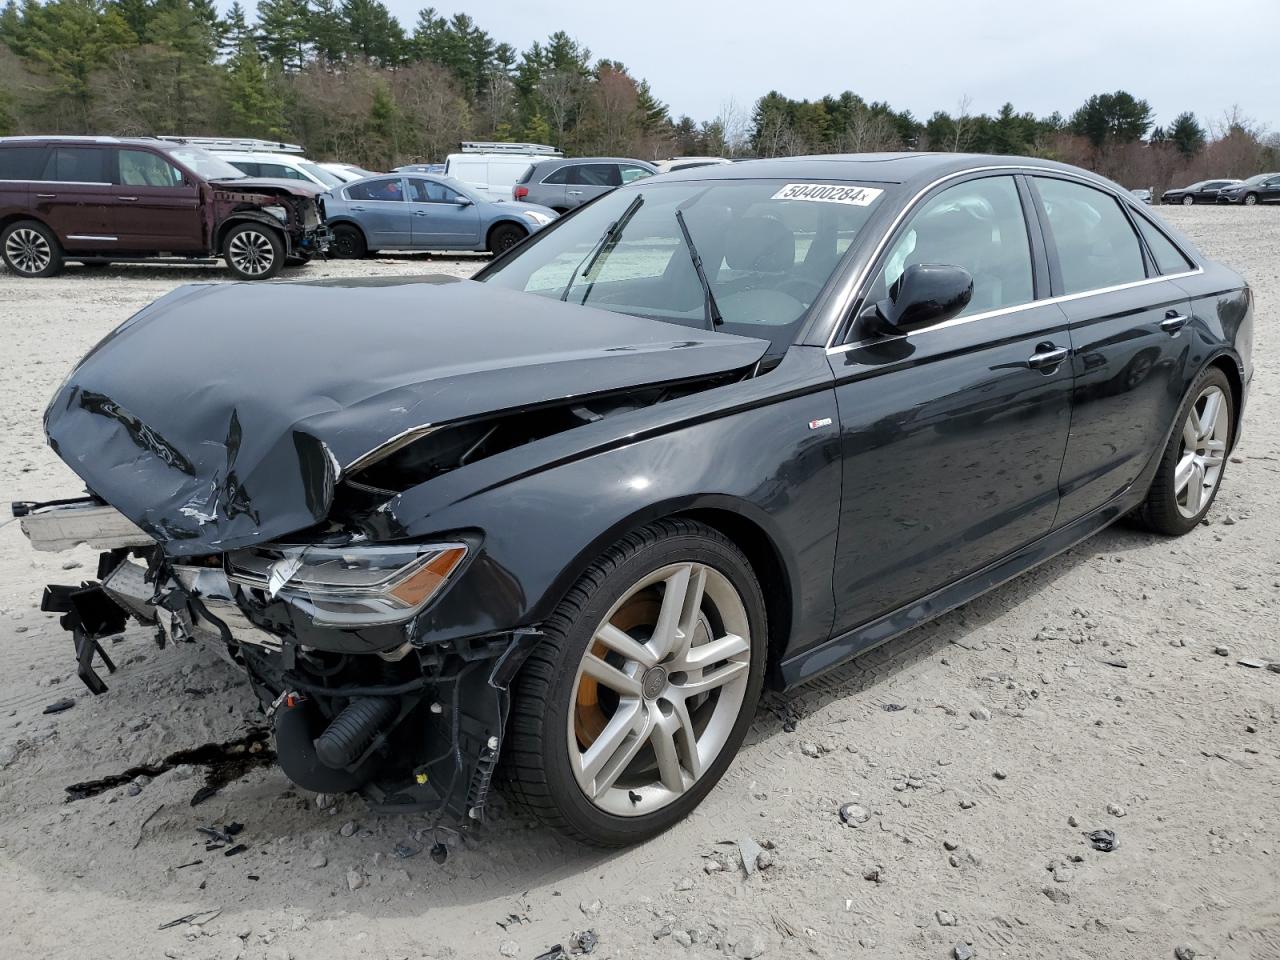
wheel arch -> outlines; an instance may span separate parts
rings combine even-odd
[[[1239,427],[1243,413],[1244,380],[1238,360],[1229,353],[1223,352],[1215,356],[1206,364],[1205,369],[1214,368],[1220,369],[1225,375],[1230,387],[1232,395],[1232,407],[1233,415],[1231,429],[1231,450],[1235,447],[1236,440],[1240,433]]]
[[[485,246],[488,247],[492,240],[494,232],[504,226],[510,225],[515,226],[523,230],[525,237],[529,236],[531,232],[527,224],[523,222],[516,217],[504,215],[489,225],[485,232]]]
[[[214,253],[221,255],[228,232],[240,224],[248,222],[256,223],[271,229],[279,236],[284,247],[286,257],[291,254],[292,248],[289,233],[279,221],[269,215],[253,210],[244,210],[231,213],[219,224],[215,233],[214,248]]]
[[[57,240],[57,232],[36,214],[26,211],[16,213],[0,216],[0,233],[7,229],[11,226],[19,222],[24,222],[28,221],[36,223],[52,233]],[[58,243],[61,245],[60,238]]]

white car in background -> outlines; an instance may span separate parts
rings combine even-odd
[[[447,155],[443,176],[455,179],[492,200],[503,201],[511,199],[513,187],[522,180],[531,166],[542,161],[562,157],[561,151],[547,145],[522,143],[477,142],[462,142],[461,152]]]
[[[378,175],[377,171],[371,171],[352,164],[333,162],[320,162],[316,165],[338,177],[345,182],[351,182],[369,177]]]
[[[733,161],[719,157],[680,157],[678,158],[670,158],[656,163],[659,173],[667,173],[707,166],[729,164]]]
[[[326,191],[340,186],[347,181],[316,162],[290,154],[214,150],[213,153],[250,177],[300,180],[314,184]]]

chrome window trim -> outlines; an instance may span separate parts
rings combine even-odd
[[[71,185],[82,186],[90,186],[107,187],[114,186],[114,184],[107,182],[75,181],[47,180],[39,180],[17,181],[4,181],[7,182],[22,182],[46,184],[51,184],[67,186]]]
[[[1193,270],[1147,278],[1140,280],[1076,293],[1044,298],[1018,305],[956,318],[903,334],[904,338],[965,324],[971,322],[1015,313],[1039,307],[1057,304],[1161,282],[1196,276],[1205,272],[1201,266]],[[826,352],[831,355],[885,341],[885,337],[876,337],[836,346],[828,346]]]
[[[866,264],[856,277],[835,313],[836,318],[826,343],[827,354],[834,354],[865,345],[873,341],[865,340],[843,345],[834,345],[845,317],[864,293],[872,270],[878,263],[889,242],[906,218],[913,213],[923,197],[941,184],[976,173],[1001,172],[1013,175],[1023,173],[1033,176],[1045,174],[1075,181],[1103,192],[1120,202],[1123,207],[1127,200],[1105,184],[1067,170],[1028,164],[1008,164],[975,167],[946,174],[928,183],[915,193],[894,218],[882,234]],[[1158,281],[1174,279],[1203,273],[1203,265],[1175,242],[1180,252],[1196,265],[1196,269],[1182,273],[1146,278],[1140,281],[1066,295],[1043,298],[1019,305],[954,319],[915,331],[913,335],[972,321],[1015,312],[1038,306],[1107,293]]]

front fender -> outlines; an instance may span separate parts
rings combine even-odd
[[[292,244],[289,230],[276,218],[268,214],[252,210],[236,211],[229,215],[220,223],[216,232],[214,252],[221,253],[227,232],[238,223],[249,221],[260,223],[273,228],[280,236],[285,246],[286,256],[292,252]]]
[[[774,376],[773,386],[789,388],[782,398],[678,426],[641,439],[486,486],[440,507],[432,504],[431,482],[398,498],[381,511],[382,533],[422,539],[447,530],[479,529],[484,542],[462,576],[418,621],[416,642],[424,643],[509,630],[543,621],[594,559],[626,532],[659,517],[695,510],[716,510],[734,514],[757,527],[774,546],[786,583],[761,582],[764,590],[787,590],[792,614],[788,642],[803,645],[827,639],[833,612],[831,566],[834,559],[841,487],[841,458],[834,397],[822,350],[812,350],[813,356],[761,377],[715,391],[750,395]],[[808,380],[808,388],[799,392],[796,380]]]

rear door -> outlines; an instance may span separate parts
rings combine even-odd
[[[870,622],[987,565],[1050,532],[1058,509],[1058,480],[1068,436],[1072,384],[1070,336],[1064,314],[1048,297],[1048,277],[1029,193],[1012,175],[981,175],[935,189],[897,231],[874,270],[864,304],[885,298],[910,264],[942,263],[964,267],[973,277],[973,298],[959,317],[904,336],[879,336],[855,324],[848,343],[829,352],[838,402],[844,467],[839,540],[834,575],[838,633]]]
[[[106,225],[108,206],[115,203],[115,191],[110,170],[112,163],[111,149],[105,146],[56,144],[50,149],[38,183],[33,184],[32,205],[37,215],[55,231],[63,247],[69,251],[108,251],[118,248],[117,236]]]
[[[586,163],[573,165],[569,170],[565,199],[566,207],[572,209],[611,191],[622,183],[617,163]]]
[[[411,241],[414,248],[441,249],[475,248],[480,242],[480,214],[477,205],[445,184],[427,178],[408,178],[408,206],[411,212]]]
[[[1061,474],[1061,526],[1107,504],[1132,484],[1162,445],[1182,398],[1183,369],[1189,358],[1192,336],[1189,299],[1182,289],[1160,272],[1132,220],[1142,216],[1108,192],[1069,178],[1040,174],[1029,178],[1043,222],[1053,290],[1069,320],[1074,350],[1075,381],[1070,435]]]
[[[159,153],[139,148],[119,148],[112,151],[114,159],[114,179],[118,189],[114,204],[107,210],[107,225],[110,232],[118,237],[118,249],[145,252],[188,252],[204,250],[204,245],[198,189],[195,182]]]
[[[412,212],[406,200],[403,178],[397,176],[380,178],[350,185],[344,191],[349,201],[347,208],[365,232],[369,249],[406,249],[412,246]]]
[[[543,180],[538,181],[538,168],[534,167],[532,171],[529,201],[563,211],[568,209],[565,200],[569,173],[572,166],[562,166],[547,174]]]

